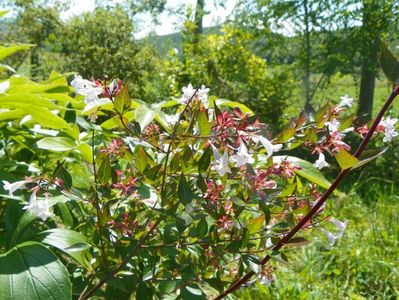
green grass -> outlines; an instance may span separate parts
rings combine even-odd
[[[288,265],[279,264],[277,268],[275,285],[266,287],[259,284],[245,291],[239,297],[244,299],[397,299],[399,295],[399,197],[392,195],[376,195],[375,202],[367,205],[353,193],[339,200],[333,198],[327,212],[339,220],[349,219],[349,225],[340,241],[330,250],[326,250],[327,241],[317,229],[312,232],[312,243],[309,245],[289,254],[290,261]]]
[[[356,105],[359,95],[359,80],[350,75],[345,75],[337,74],[332,77],[327,85],[317,90],[312,100],[312,104],[316,109],[328,99],[336,103],[340,102],[340,96],[347,94],[355,99],[353,111],[356,111]],[[390,94],[392,87],[382,74],[381,78],[376,80],[376,85],[374,95],[374,116]],[[300,83],[294,90],[292,99],[288,103],[288,107],[286,111],[286,115],[295,115],[303,108],[304,100],[303,88]],[[399,100],[393,104],[393,110],[394,114],[398,114],[399,110]],[[311,82],[317,82],[319,76],[314,76]]]

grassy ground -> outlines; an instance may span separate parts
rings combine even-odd
[[[329,206],[329,213],[340,220],[349,219],[349,225],[343,237],[331,250],[326,250],[327,240],[315,229],[313,243],[290,254],[290,263],[286,265],[279,265],[276,274],[276,282],[274,286],[266,287],[259,284],[255,287],[242,293],[240,298],[245,299],[381,299],[397,299],[399,295],[399,197],[392,195],[376,195],[375,202],[367,205],[355,195],[348,195]]]
[[[337,103],[340,101],[339,97],[347,94],[357,100],[359,95],[359,81],[354,79],[353,76],[337,74],[332,77],[328,85],[326,85],[321,89],[317,90],[312,100],[312,104],[316,109],[327,99]],[[382,75],[381,79],[377,79],[374,95],[374,116],[378,111],[379,109],[390,94],[391,90],[391,86]],[[301,110],[304,104],[303,87],[300,85],[294,90],[293,97],[286,112],[287,115],[294,115]],[[397,115],[399,111],[399,100],[393,104],[394,111]],[[312,81],[316,82],[318,79],[316,75]],[[356,111],[356,102],[354,106],[354,111]]]

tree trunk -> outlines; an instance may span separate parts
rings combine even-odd
[[[203,24],[204,8],[204,4],[205,6],[204,0],[197,0],[195,15],[194,20],[195,25],[194,36],[194,43],[195,45],[198,44],[200,37],[203,33]]]
[[[305,42],[305,56],[306,54],[305,63],[305,73],[303,81],[304,82],[305,98],[305,111],[309,113],[311,113],[314,111],[310,103],[311,96],[310,87],[310,69],[311,51],[310,36],[309,15],[308,6],[308,2],[309,1],[305,0],[303,2],[304,12],[305,34],[304,32]]]
[[[372,116],[375,82],[378,64],[378,52],[380,44],[379,31],[375,29],[374,22],[379,21],[375,19],[376,12],[379,8],[374,1],[364,0],[363,3],[363,17],[362,32],[364,47],[363,45],[362,57],[363,55],[362,61],[360,87],[359,100],[357,116],[360,123],[364,123],[370,120]]]

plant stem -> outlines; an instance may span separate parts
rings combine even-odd
[[[292,228],[272,249],[273,251],[277,251],[283,247],[296,233],[302,229],[307,222],[309,222],[324,204],[330,195],[331,195],[351,169],[346,169],[339,173],[331,185],[317,201],[315,204],[305,217]],[[399,93],[399,86],[396,86],[384,105],[379,112],[370,129],[357,149],[354,155],[355,157],[359,158],[369,142],[383,116],[393,101]],[[231,284],[231,286],[213,300],[222,299],[231,293],[235,291],[242,285],[248,281],[256,273],[250,271],[238,280]],[[261,261],[261,265],[263,266],[271,259],[271,255],[266,255]]]
[[[119,272],[129,261],[137,252],[145,241],[152,233],[154,231],[161,221],[161,219],[158,219],[155,223],[151,225],[150,229],[143,235],[142,236],[135,247],[133,247],[132,251],[128,254],[116,268],[110,272],[94,286],[90,289],[87,292],[85,289],[78,299],[79,300],[83,300],[87,299],[93,295],[93,293],[103,286],[106,282]]]

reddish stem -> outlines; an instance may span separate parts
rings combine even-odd
[[[308,223],[324,204],[330,195],[331,195],[351,169],[346,169],[339,173],[331,185],[317,201],[315,204],[305,217],[292,228],[271,250],[277,251],[283,247],[296,233]],[[396,86],[384,105],[379,112],[369,131],[359,146],[354,155],[358,159],[366,147],[385,113],[393,101],[399,93],[399,86]],[[231,286],[213,300],[218,300],[237,290],[242,285],[248,281],[256,273],[250,271],[239,279],[230,285]],[[271,255],[266,255],[261,261],[262,266],[266,264],[271,259]]]

